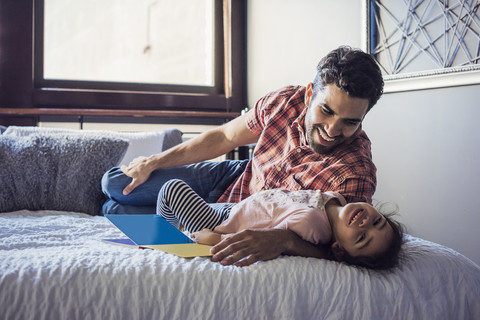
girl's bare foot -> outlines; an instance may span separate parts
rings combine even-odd
[[[190,238],[199,244],[212,245],[212,246],[217,244],[218,243],[222,240],[221,234],[213,232],[212,230],[207,229],[203,229],[203,230],[196,232],[190,234]]]

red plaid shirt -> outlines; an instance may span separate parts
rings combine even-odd
[[[326,155],[316,154],[307,144],[304,129],[304,121],[307,109],[304,103],[305,87],[295,86],[290,86],[271,93],[259,100],[254,107],[245,115],[248,128],[259,137],[253,155],[246,168],[244,173],[235,180],[218,200],[218,202],[238,202],[259,191],[274,188],[284,188],[291,190],[311,189],[324,191],[334,191],[343,195],[349,203],[361,201],[371,202],[376,186],[376,169],[372,160],[370,141],[364,131],[360,129],[353,136]]]

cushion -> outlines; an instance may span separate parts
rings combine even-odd
[[[129,141],[129,146],[124,156],[118,164],[119,165],[127,165],[135,158],[142,156],[148,156],[165,150],[182,142],[182,132],[176,128],[149,132],[125,132],[90,130],[78,130],[58,128],[9,126],[4,133],[6,135],[25,136],[43,133],[44,134],[58,133],[71,134],[93,135],[96,136],[100,135],[125,139]]]
[[[21,137],[2,134],[0,138],[0,175],[1,179],[0,198],[0,212],[14,211],[23,209],[36,210],[52,210],[82,212],[93,215],[99,214],[105,198],[101,190],[101,178],[106,171],[117,164],[124,155],[128,147],[128,141],[118,138],[91,134],[87,135],[40,134]]]

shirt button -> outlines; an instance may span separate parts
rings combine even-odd
[[[279,166],[276,167],[277,171],[279,171],[279,172],[283,169]]]
[[[296,149],[297,153],[303,152],[302,151],[302,149],[300,147]]]
[[[268,190],[268,186],[264,186],[263,190],[264,188],[264,190]]]

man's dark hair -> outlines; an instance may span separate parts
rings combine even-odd
[[[367,112],[375,105],[383,93],[383,89],[384,83],[380,68],[375,61],[372,56],[358,49],[354,49],[348,46],[342,46],[327,54],[319,63],[317,67],[317,74],[313,84],[314,96],[327,85],[334,84],[343,91],[347,93],[350,97],[368,99],[369,103]]]

